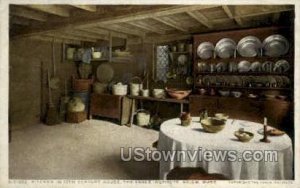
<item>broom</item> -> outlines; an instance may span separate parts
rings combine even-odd
[[[48,88],[48,94],[49,98],[48,96],[49,101],[48,102],[48,106],[46,116],[46,124],[49,125],[55,125],[60,123],[60,122],[57,110],[54,105],[52,100],[50,84],[50,76],[49,69],[47,69]]]

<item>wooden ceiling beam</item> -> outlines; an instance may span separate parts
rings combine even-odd
[[[224,11],[230,19],[234,19],[236,23],[240,26],[243,26],[244,25],[241,19],[241,18],[236,15],[235,7],[231,5],[223,5],[222,7]]]
[[[171,19],[166,17],[164,18],[153,17],[151,18],[159,22],[169,26],[177,30],[179,30],[183,32],[188,32],[188,30],[179,25],[175,21]]]
[[[180,34],[170,34],[162,36],[160,35],[146,36],[145,40],[143,41],[146,43],[163,43],[179,40],[184,40],[191,39],[192,37],[192,35],[188,34],[184,34],[178,33]]]
[[[81,37],[93,40],[108,40],[108,38],[104,36],[97,35],[97,36],[94,34],[89,33],[85,31],[73,30],[60,30],[60,32],[62,32],[66,34],[69,34],[74,36]]]
[[[124,16],[115,17],[115,18],[101,21],[101,23],[106,24],[112,24],[124,22],[128,22],[137,20],[141,20],[149,18],[166,16],[175,14],[182,13],[187,11],[191,11],[205,9],[209,8],[218,7],[218,5],[181,5],[183,6],[178,5],[180,6],[175,6],[167,8],[165,8],[162,10],[153,11],[153,10],[146,13],[141,12],[141,13]]]
[[[75,7],[79,9],[91,12],[96,12],[97,10],[97,9],[96,5],[76,5],[72,4],[71,6]]]
[[[201,24],[207,27],[207,28],[211,28],[209,29],[213,28],[213,26],[209,21],[203,14],[198,11],[190,11],[186,12],[188,15],[196,20]]]
[[[129,36],[123,33],[113,31],[105,29],[94,27],[91,28],[79,28],[79,30],[85,31],[98,34],[100,35],[109,36],[110,33],[113,37],[115,37],[125,39],[129,38],[127,37]]]
[[[81,43],[82,42],[77,40],[73,40],[62,38],[54,38],[53,40],[53,37],[50,37],[46,35],[38,35],[36,36],[31,36],[27,38],[31,39],[45,41],[49,42],[62,43],[71,44],[80,45]]]
[[[129,35],[133,35],[141,37],[144,37],[145,35],[145,33],[137,31],[138,30],[134,30],[118,25],[98,25],[98,27],[109,30],[116,32],[124,33]]]
[[[154,10],[141,11],[141,12],[124,15],[117,15],[113,17],[105,18],[96,18],[89,20],[73,20],[69,22],[63,22],[59,24],[53,25],[54,24],[49,24],[41,26],[37,26],[34,28],[25,29],[16,33],[13,37],[15,38],[33,35],[36,35],[63,29],[70,28],[85,28],[98,27],[98,25],[119,23],[145,19],[150,18],[154,16],[162,16],[180,13],[184,12],[205,9],[215,7],[220,7],[217,5],[183,5],[181,6],[172,6],[163,8],[159,8]],[[120,30],[115,32],[121,32]]]
[[[54,32],[45,34],[46,36],[54,38],[61,38],[69,40],[74,40],[88,42],[94,42],[94,43],[98,40],[84,37],[78,37],[78,36],[67,33],[62,32],[58,31]]]
[[[13,17],[10,18],[10,24],[14,24],[24,26],[29,26],[30,24],[29,20],[27,20],[23,18],[13,16]]]
[[[93,27],[88,28],[84,27],[83,28],[79,27],[77,28],[83,31],[90,31],[95,32],[99,34],[105,35],[109,35],[109,31],[101,28]]]
[[[51,5],[27,5],[25,6],[35,10],[41,11],[46,13],[51,14],[58,16],[65,17],[69,17],[70,15],[70,11],[68,9],[61,7],[63,6]]]
[[[96,32],[92,30],[86,31],[88,30],[76,29],[71,31],[70,32],[70,33],[74,33],[74,32],[79,35],[81,35],[85,37],[89,37],[103,40],[109,40],[108,35],[104,35]],[[68,30],[67,32],[69,32]]]
[[[165,31],[158,29],[155,28],[148,25],[142,23],[132,22],[126,22],[126,23],[131,25],[142,29],[145,30],[159,34],[165,34]]]
[[[40,13],[30,10],[17,6],[10,6],[10,15],[18,16],[21,17],[34,20],[44,22],[47,20],[47,16],[43,13]]]

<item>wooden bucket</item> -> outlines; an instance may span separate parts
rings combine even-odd
[[[138,96],[143,86],[142,81],[142,79],[138,77],[133,77],[130,82],[130,95],[134,96]]]
[[[73,77],[72,78],[72,87],[74,91],[89,91],[91,87],[91,85],[93,82],[93,80],[91,79],[77,79]]]

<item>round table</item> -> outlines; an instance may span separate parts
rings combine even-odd
[[[228,119],[223,130],[217,133],[208,133],[204,131],[199,121],[199,117],[193,117],[191,125],[186,127],[181,126],[179,118],[173,119],[163,122],[160,128],[158,147],[159,151],[167,153],[168,151],[186,153],[185,157],[172,158],[174,160],[162,159],[160,162],[160,179],[166,179],[168,173],[176,167],[201,167],[209,174],[213,173],[222,174],[230,179],[249,179],[253,180],[264,179],[276,180],[289,179],[293,179],[293,156],[292,143],[290,137],[286,134],[279,136],[268,136],[270,143],[259,142],[263,136],[260,131],[264,128],[262,124],[241,120]],[[241,128],[245,130],[254,133],[253,139],[248,142],[241,142],[234,136],[234,132]],[[275,155],[278,157],[271,161],[261,157]],[[217,158],[218,152],[226,155],[227,159]],[[208,155],[209,152],[215,157],[205,158],[203,154]],[[196,150],[197,158],[192,158]],[[247,153],[247,159],[241,156]],[[230,156],[229,151],[233,156]],[[173,155],[178,157],[178,154]]]

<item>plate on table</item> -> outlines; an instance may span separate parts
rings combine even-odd
[[[272,129],[267,130],[267,135],[272,136],[280,136],[285,134],[285,132],[275,128],[270,128]],[[264,135],[264,129],[262,128],[263,129],[259,129],[257,132],[262,135]]]
[[[247,36],[243,38],[238,42],[237,49],[238,53],[243,57],[254,57],[260,54],[261,49],[262,45],[261,41],[256,37],[254,36]]]
[[[281,73],[286,72],[290,69],[290,65],[288,61],[284,60],[278,60],[275,64],[273,70],[275,72]]]
[[[244,61],[240,61],[238,64],[238,71],[241,72],[248,72],[250,69],[251,63],[249,61],[243,60]]]
[[[197,55],[202,59],[208,59],[212,57],[213,57],[214,53],[214,45],[210,42],[202,42],[197,48]]]
[[[256,61],[252,63],[250,67],[250,70],[253,72],[261,72],[262,68],[262,64],[258,61]]]
[[[262,65],[262,71],[267,72],[272,72],[273,71],[274,63],[271,61],[265,61]]]
[[[236,42],[229,38],[224,38],[220,40],[219,40],[216,45],[215,50],[216,54],[221,58],[229,58],[233,56],[235,52],[236,46]]]
[[[284,55],[288,52],[289,48],[289,43],[287,39],[284,36],[277,34],[267,37],[263,42],[263,47],[265,55],[272,57],[278,57],[282,55]]]

